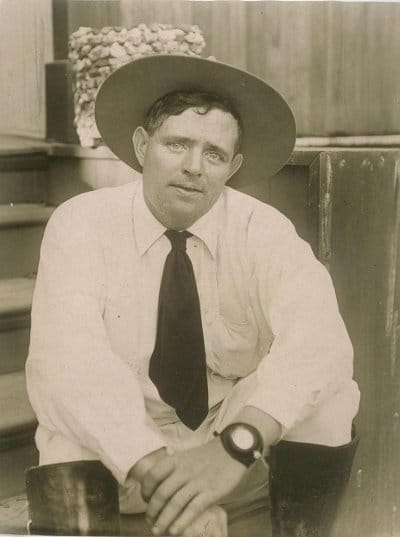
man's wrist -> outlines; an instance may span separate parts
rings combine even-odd
[[[221,439],[219,435],[215,434],[214,433],[214,437],[207,443],[215,445],[217,450],[216,454],[216,458],[221,457],[222,457],[227,464],[228,460],[230,464],[241,468],[244,468],[243,464],[229,454],[225,448]],[[228,467],[231,468],[231,466]]]
[[[247,467],[251,466],[258,459],[263,456],[264,448],[263,439],[257,428],[247,423],[241,422],[238,422],[227,425],[220,433],[213,433],[221,439],[222,444],[227,453],[233,458]]]

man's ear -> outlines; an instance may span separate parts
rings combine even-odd
[[[231,164],[230,169],[228,180],[239,170],[243,162],[243,156],[241,153],[237,153],[232,160]]]
[[[133,134],[132,139],[133,144],[136,157],[140,165],[143,167],[144,163],[144,159],[147,147],[149,136],[146,130],[141,126],[136,128]]]

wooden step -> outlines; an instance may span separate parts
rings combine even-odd
[[[32,302],[32,298],[35,284],[35,278],[12,278],[10,279],[0,279],[0,331],[3,320],[5,323],[8,319],[18,317],[29,314]]]
[[[24,319],[20,319],[18,323],[14,322],[14,327],[7,330],[0,331],[0,375],[13,372],[19,371],[24,368],[28,353],[30,333],[30,329],[29,316]]]
[[[37,424],[36,417],[28,398],[26,386],[25,371],[20,371],[12,373],[0,375],[0,451],[13,448],[29,442],[33,439],[34,432]]]
[[[0,278],[8,278],[28,275],[36,272],[39,260],[40,247],[46,223],[54,210],[54,207],[41,204],[9,204],[7,205],[0,205],[0,249],[1,253],[0,268]]]
[[[0,203],[16,202],[24,202],[31,203],[46,202],[48,199],[48,149],[47,144],[36,140],[29,140],[14,136],[0,135]]]
[[[32,156],[42,155],[46,156],[49,149],[49,144],[38,139],[6,134],[0,134],[0,157],[20,157],[24,156],[28,157]]]
[[[0,452],[0,504],[2,504],[2,499],[25,492],[25,470],[38,464],[39,456],[33,438],[28,443],[24,443],[18,446]],[[3,528],[1,524],[1,514],[0,516],[0,533],[3,533]]]
[[[30,311],[35,280],[27,278],[13,278],[15,279],[0,280],[0,375],[17,371],[23,369],[28,352],[30,324]]]
[[[14,203],[45,203],[48,199],[48,185],[47,170],[38,169],[2,170],[0,165],[0,204]]]
[[[0,205],[0,229],[25,226],[32,226],[46,223],[51,215],[55,208],[53,206],[49,206],[45,204],[23,203],[11,203]]]
[[[25,376],[24,371],[0,375],[0,494],[0,498],[14,495],[23,492],[25,488],[25,470],[38,463],[38,454],[34,442],[34,435],[37,423],[36,418],[27,396]]]

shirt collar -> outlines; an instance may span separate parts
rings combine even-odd
[[[221,223],[223,207],[224,207],[224,192],[207,213],[197,220],[193,225],[188,228],[188,231],[205,243],[211,254],[214,258],[216,256],[216,252],[219,232]]]
[[[142,181],[139,182],[133,202],[133,222],[136,241],[138,251],[141,256],[163,235],[166,229],[153,215],[150,211],[144,199]],[[213,257],[216,255],[217,242],[223,208],[223,200],[224,194],[222,194],[217,201],[208,212],[196,221],[193,225],[188,228],[188,231],[204,242]]]
[[[133,218],[135,237],[138,251],[141,256],[151,247],[154,242],[162,236],[166,229],[152,214],[148,208],[144,199],[142,181],[139,181],[133,203]]]

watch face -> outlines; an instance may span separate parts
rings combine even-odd
[[[234,445],[238,448],[245,451],[250,450],[254,447],[255,440],[253,435],[251,431],[246,428],[242,426],[237,426],[231,433],[231,439]]]

